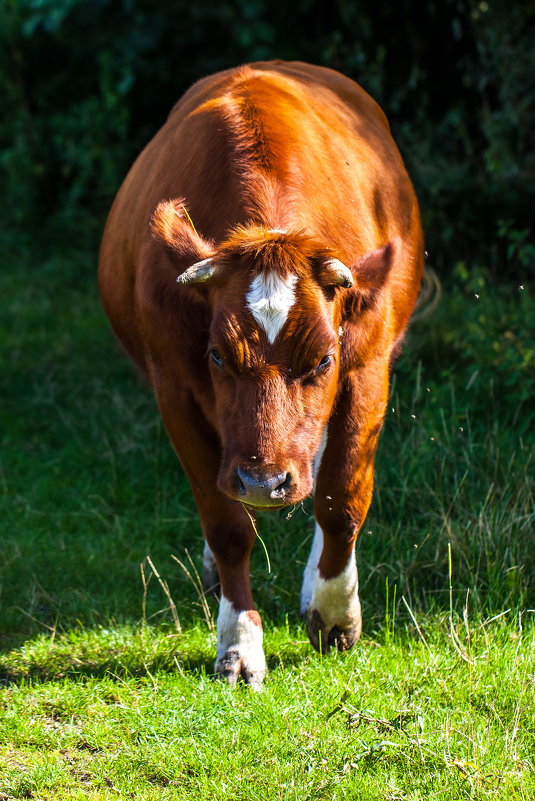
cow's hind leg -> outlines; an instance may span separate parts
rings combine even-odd
[[[205,594],[210,595],[219,596],[220,592],[220,583],[216,560],[210,547],[205,540],[203,552],[203,587]]]
[[[323,548],[323,534],[318,524],[316,523],[313,541],[303,576],[300,609],[301,615],[306,616],[314,591],[319,559]]]

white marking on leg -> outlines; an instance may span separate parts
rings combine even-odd
[[[316,523],[313,542],[303,576],[303,580],[301,592],[301,599],[300,610],[302,615],[306,614],[312,598],[316,575],[318,570],[318,562],[323,549],[323,534],[320,526]]]
[[[354,548],[345,567],[339,575],[329,579],[322,578],[317,569],[314,575],[312,595],[310,602],[310,608],[318,611],[328,632],[334,625],[346,630],[352,627],[360,627],[361,611],[358,593],[358,576]]]
[[[215,666],[216,672],[223,672],[228,669],[230,660],[231,667],[235,667],[236,673],[235,677],[227,675],[228,683],[234,683],[242,670],[250,677],[249,683],[253,686],[258,687],[262,684],[266,671],[266,664],[262,646],[263,634],[262,627],[253,621],[246,610],[236,610],[233,605],[223,594],[220,603],[217,625],[217,658]]]
[[[284,279],[275,270],[271,272],[257,275],[253,280],[246,298],[250,310],[258,324],[264,328],[269,342],[273,343],[286,321],[290,309],[295,302],[295,296],[294,287],[298,276],[291,275]]]

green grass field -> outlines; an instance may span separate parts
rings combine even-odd
[[[269,678],[259,694],[239,686],[234,692],[213,679],[215,602],[203,605],[194,571],[201,568],[202,534],[187,482],[169,445],[152,398],[114,342],[98,300],[95,281],[97,238],[91,231],[74,240],[57,233],[47,241],[6,241],[0,287],[0,498],[0,798],[67,799],[533,799],[535,792],[535,473],[534,467],[535,391],[534,301],[528,289],[512,282],[493,285],[484,271],[457,266],[446,284],[442,302],[432,318],[414,325],[396,370],[377,462],[375,499],[357,544],[365,634],[352,653],[321,657],[310,648],[298,611],[300,580],[312,534],[312,504],[259,517],[259,530],[269,555],[257,544],[252,567],[254,593],[264,622]]]

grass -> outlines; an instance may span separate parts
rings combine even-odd
[[[311,650],[297,614],[300,578],[312,536],[312,504],[259,518],[259,530],[270,559],[259,543],[253,554],[253,589],[264,621],[269,680],[256,696],[242,686],[233,692],[212,679],[215,605],[203,608],[195,587],[195,567],[200,568],[203,538],[187,483],[167,441],[152,398],[114,344],[98,301],[95,283],[96,240],[91,235],[72,244],[6,243],[0,309],[0,504],[0,799],[196,798],[532,799],[535,781],[534,527],[535,522],[532,391],[535,387],[529,326],[534,310],[529,288],[487,286],[480,272],[457,271],[433,320],[415,326],[394,376],[390,405],[378,455],[375,500],[357,544],[365,634],[351,653],[321,657]]]
[[[535,790],[535,696],[534,691],[535,627],[511,619],[479,624],[476,629],[455,621],[455,636],[443,620],[428,620],[421,637],[404,627],[377,638],[367,636],[352,653],[323,658],[310,650],[299,628],[269,626],[266,639],[271,671],[268,685],[257,695],[243,687],[233,691],[208,677],[203,662],[213,654],[213,635],[199,625],[176,637],[161,630],[124,628],[72,633],[53,641],[44,637],[10,659],[25,672],[35,666],[45,676],[51,670],[51,678],[13,684],[2,693],[2,734],[0,780],[3,793],[8,797],[184,799],[419,798],[453,799],[470,798],[532,798]],[[202,666],[190,665],[197,657]]]

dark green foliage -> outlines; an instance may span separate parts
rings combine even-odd
[[[5,0],[0,9],[0,60],[3,113],[0,134],[4,216],[12,226],[51,215],[83,219],[92,213],[102,219],[125,172],[141,148],[163,122],[174,101],[196,78],[247,61],[276,58],[309,60],[339,69],[360,82],[385,108],[420,195],[429,249],[441,272],[459,258],[488,265],[496,274],[507,248],[521,236],[530,242],[535,194],[535,2],[463,0],[377,2],[338,0],[329,4],[313,0],[297,0],[293,3],[241,0],[210,4],[163,0],[157,4],[137,0]],[[535,272],[533,249],[508,261],[512,270],[525,281]]]

